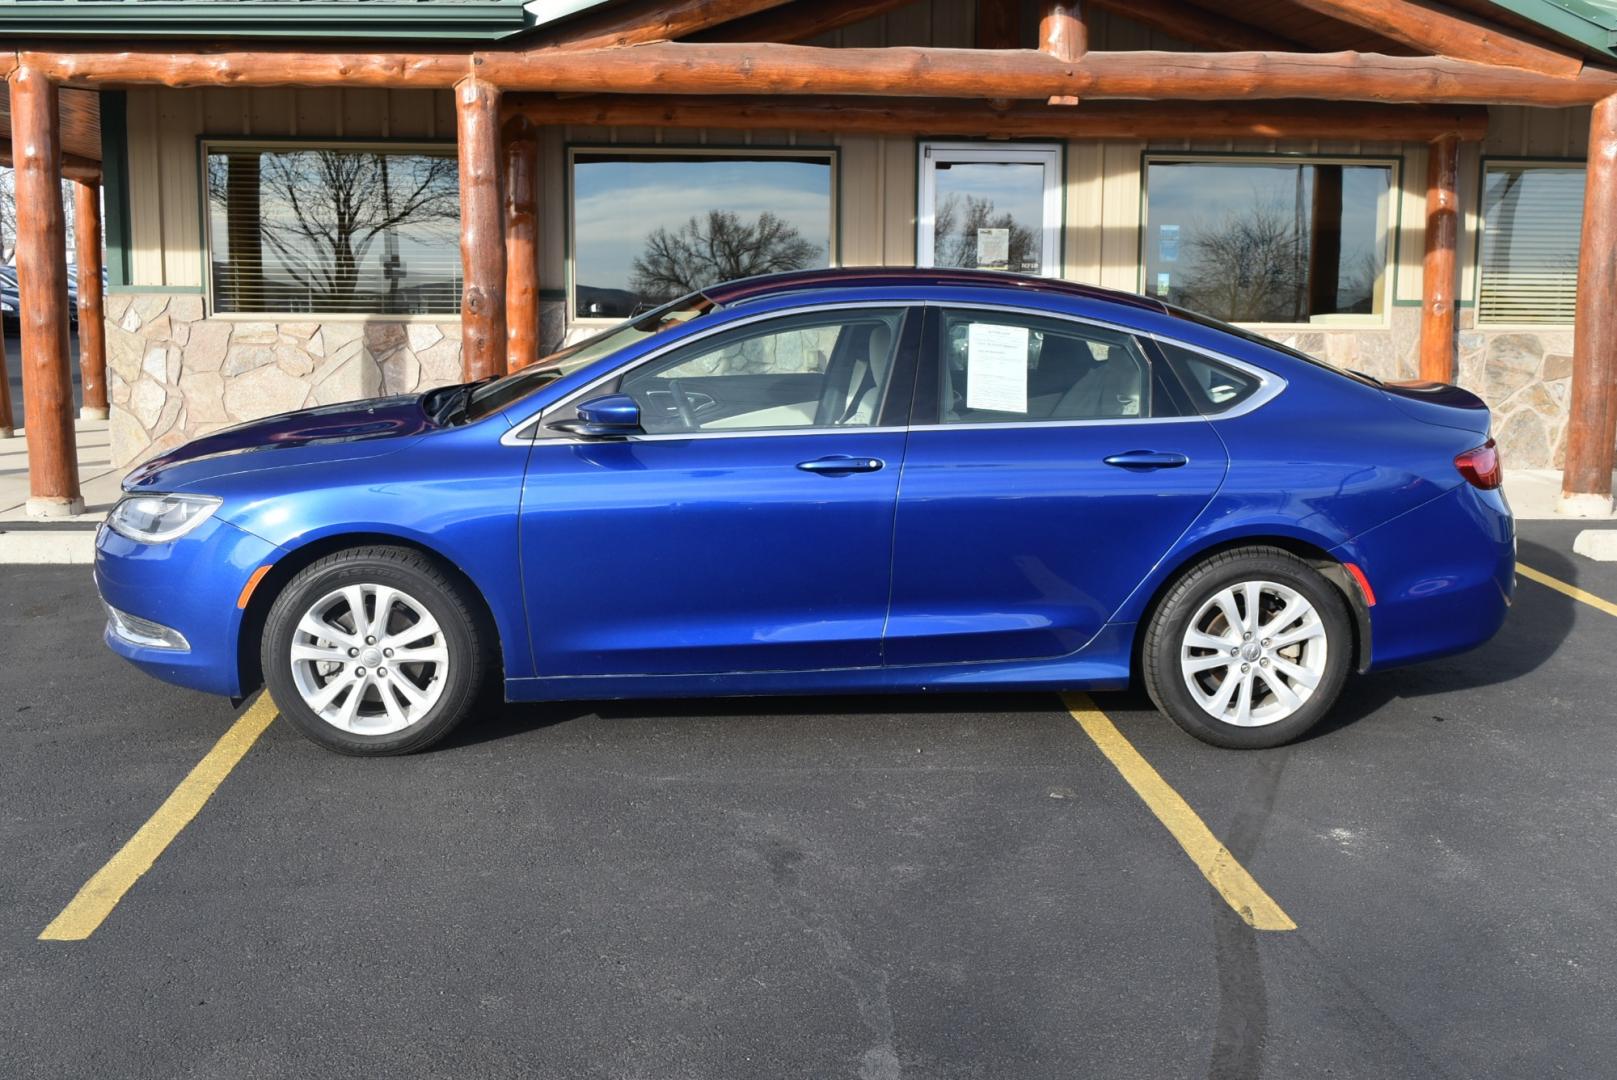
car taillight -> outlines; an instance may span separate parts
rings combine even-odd
[[[1494,440],[1490,438],[1485,444],[1456,456],[1454,464],[1463,477],[1473,486],[1479,489],[1490,490],[1498,488],[1502,481],[1502,464]]]

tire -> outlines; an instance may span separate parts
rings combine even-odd
[[[473,709],[487,670],[483,633],[469,597],[427,557],[408,548],[377,546],[345,550],[323,557],[298,573],[278,594],[268,614],[260,647],[265,683],[280,711],[305,737],[335,752],[358,756],[398,755],[422,750],[444,738]],[[355,626],[354,603],[363,611],[363,626]],[[386,617],[378,621],[378,609],[386,604]]]
[[[1141,648],[1145,688],[1160,711],[1195,738],[1220,747],[1247,749],[1275,747],[1294,740],[1314,726],[1334,706],[1351,666],[1353,643],[1349,612],[1339,591],[1307,563],[1286,551],[1270,547],[1251,547],[1219,553],[1192,567],[1173,585],[1152,616]],[[1259,618],[1255,628],[1246,617],[1255,594]]]

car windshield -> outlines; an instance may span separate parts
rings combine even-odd
[[[475,387],[466,401],[465,420],[476,420],[502,409],[556,380],[571,374],[605,356],[714,311],[718,305],[700,293],[694,293],[646,313],[633,317],[598,334],[549,355],[529,366],[502,378]]]

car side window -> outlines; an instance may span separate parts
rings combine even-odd
[[[1176,344],[1158,339],[1157,343],[1187,393],[1194,408],[1203,416],[1213,416],[1232,410],[1255,394],[1262,384],[1258,377],[1218,362],[1204,354]]]
[[[874,425],[879,415],[897,354],[904,311],[897,308],[805,313],[753,324],[700,340],[632,370],[622,378],[617,391],[633,397],[641,409],[643,429],[654,434]]]
[[[1150,362],[1137,340],[1124,332],[1058,319],[993,311],[948,310],[943,313],[940,337],[940,422],[950,424],[1129,419],[1154,415]]]

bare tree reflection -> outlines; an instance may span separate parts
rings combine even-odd
[[[235,310],[350,310],[407,311],[421,306],[421,299],[400,293],[403,269],[398,248],[401,230],[416,228],[417,238],[454,247],[459,210],[457,164],[453,157],[421,154],[384,154],[332,149],[279,152],[246,151],[208,156],[209,201],[226,216],[227,262],[215,264],[216,284]],[[428,281],[424,285],[444,285],[443,292],[453,294],[452,283]],[[367,272],[373,277],[369,289],[362,289]]]
[[[984,266],[979,260],[978,242],[980,229],[1003,229],[1008,231],[1008,259],[1003,267],[996,264],[993,268],[1035,272],[1040,269],[1038,239],[1033,230],[1016,222],[1009,211],[997,212],[993,200],[956,192],[949,194],[938,202],[934,215],[934,264],[940,267],[977,268]]]
[[[633,260],[631,286],[646,302],[662,303],[716,283],[754,275],[804,269],[815,263],[823,254],[821,248],[804,238],[796,227],[766,210],[749,224],[732,211],[713,209],[703,218],[693,217],[675,231],[660,227],[648,235],[644,252]]]
[[[1291,210],[1275,202],[1256,203],[1230,212],[1213,224],[1196,223],[1188,231],[1185,268],[1174,293],[1177,303],[1231,322],[1296,321],[1306,285],[1307,247]]]

